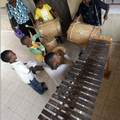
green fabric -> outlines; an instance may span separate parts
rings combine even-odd
[[[42,34],[37,34],[33,35],[31,39],[33,43],[34,42],[35,42],[36,39],[42,36],[40,35]]]
[[[42,54],[42,51],[40,49],[30,48],[29,47],[29,51],[33,54],[37,55],[38,54]]]

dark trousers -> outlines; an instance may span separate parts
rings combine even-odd
[[[36,78],[35,78],[31,81],[30,79],[30,83],[28,85],[34,89],[35,91],[41,95],[46,91],[43,87],[41,83],[36,80]]]
[[[58,44],[63,43],[63,42],[60,36],[56,37],[55,37]]]
[[[26,25],[33,26],[33,24],[30,18],[26,23],[22,24],[19,24],[19,28],[23,33],[31,38],[30,35],[29,30],[32,34],[32,35],[36,34],[36,33],[35,29],[27,27],[24,26]],[[36,42],[40,42],[40,41],[37,37]]]

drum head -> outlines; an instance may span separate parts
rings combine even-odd
[[[64,47],[60,46],[59,46],[55,48],[54,48],[52,52],[55,52],[57,55],[58,53],[59,48],[61,50],[65,53],[66,51]]]
[[[44,39],[45,44],[46,43],[49,43],[53,41],[54,39],[55,41],[55,37],[51,35],[50,36],[49,34],[47,39]]]
[[[63,51],[65,53],[66,53],[66,49],[64,47],[60,46],[59,46],[55,48],[54,48],[52,52],[54,52],[58,55],[59,55],[58,51],[59,49]],[[61,57],[61,60],[60,65],[63,64],[68,64],[68,61],[63,57]]]

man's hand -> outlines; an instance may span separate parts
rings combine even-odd
[[[35,23],[33,26],[33,29],[37,28],[36,27]]]
[[[34,70],[33,69],[33,66],[29,68],[30,71]]]
[[[14,27],[11,28],[15,31],[13,32],[17,32],[16,28]]]
[[[45,52],[43,50],[42,52],[42,56],[44,57],[45,56]]]
[[[34,42],[35,44],[40,45],[41,45],[41,42]]]
[[[63,57],[65,54],[62,50],[59,49],[58,51],[59,55]]]
[[[103,20],[107,20],[108,18],[109,17],[105,14],[103,18],[105,19]]]
[[[48,39],[48,35],[43,35],[42,38],[47,40]]]

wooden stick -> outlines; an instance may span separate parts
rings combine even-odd
[[[62,21],[60,18],[61,17],[57,17],[53,11],[51,9],[51,11],[56,18],[59,18],[60,21],[61,23]]]
[[[25,27],[28,27],[34,29],[34,27],[33,26],[25,25]]]

